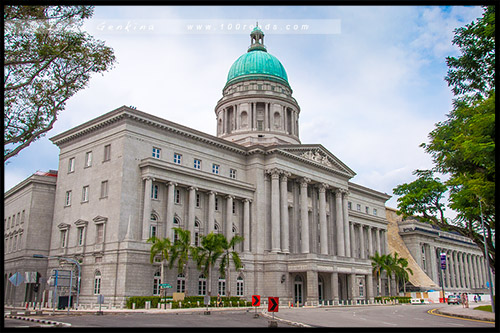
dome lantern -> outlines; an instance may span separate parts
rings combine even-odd
[[[252,31],[250,35],[251,39],[251,44],[248,49],[248,53],[249,52],[256,50],[260,50],[266,52],[267,52],[266,48],[264,44],[264,34],[262,30],[258,27],[258,22],[255,27]]]

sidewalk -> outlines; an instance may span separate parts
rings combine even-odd
[[[445,307],[441,307],[436,310],[435,313],[445,315],[458,317],[477,320],[488,321],[495,322],[495,313],[478,310],[474,310],[475,307],[485,305],[491,305],[491,302],[480,302],[476,303],[469,303],[469,308],[465,308],[461,305],[450,305]]]

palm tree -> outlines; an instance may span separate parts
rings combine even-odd
[[[196,260],[198,269],[202,271],[207,278],[208,290],[208,296],[211,296],[211,271],[213,266],[219,258],[224,252],[223,247],[223,240],[226,238],[220,234],[215,234],[212,232],[207,235],[201,237],[201,245],[193,249],[193,258]]]
[[[397,278],[398,286],[397,290],[399,291],[399,283],[400,279],[403,283],[404,294],[405,292],[406,294],[406,283],[409,279],[409,272],[412,276],[413,274],[412,270],[408,267],[408,262],[406,258],[398,257],[398,253],[396,252],[394,253],[394,257],[396,264],[397,264],[395,273]]]
[[[161,239],[154,236],[148,239],[147,242],[152,243],[150,251],[150,263],[154,263],[155,258],[159,253],[161,262],[160,280],[162,284],[164,281],[164,267],[165,261],[169,259],[170,250],[172,246],[169,238],[165,238]]]
[[[385,259],[385,265],[384,270],[386,271],[387,275],[388,282],[389,296],[392,296],[391,289],[391,281],[393,274],[397,269],[397,264],[396,266],[395,258],[390,254],[386,255],[384,255]]]
[[[192,253],[193,249],[191,245],[191,235],[189,230],[185,230],[181,228],[177,227],[173,228],[178,236],[175,240],[171,248],[170,258],[169,263],[169,270],[176,264],[178,269],[178,274],[184,274],[186,283],[185,288],[185,292],[187,296],[188,292],[188,273],[187,266],[189,259],[189,254]]]
[[[374,255],[369,257],[372,261],[371,263],[372,265],[372,271],[375,276],[378,280],[378,291],[379,295],[377,296],[381,296],[382,289],[381,286],[381,276],[386,267],[386,258],[385,260],[386,255],[380,255],[377,250]]]
[[[243,267],[241,263],[240,257],[236,251],[234,251],[234,246],[239,243],[244,239],[241,235],[236,235],[231,238],[232,239],[228,242],[225,236],[223,239],[222,246],[224,252],[222,256],[219,268],[221,276],[226,277],[228,294],[228,297],[230,297],[230,265],[231,261],[233,262],[236,270],[237,270]]]

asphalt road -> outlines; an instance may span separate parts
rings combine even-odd
[[[269,323],[269,319],[261,316],[254,318],[254,312],[246,312],[246,310],[240,310],[236,311],[211,311],[211,315],[204,315],[203,311],[199,312],[185,313],[134,313],[112,314],[97,315],[93,314],[69,315],[37,316],[37,318],[67,323],[70,323],[74,327],[217,327],[268,327]],[[294,327],[285,323],[278,323],[278,327]]]
[[[279,312],[275,314],[276,319],[283,319],[289,322],[278,321],[278,327],[293,327],[290,322],[300,322],[315,327],[387,327],[402,328],[407,327],[430,328],[444,327],[448,328],[473,327],[483,327],[495,328],[494,324],[473,320],[446,317],[429,314],[429,310],[448,305],[434,304],[428,305],[408,305],[378,306],[319,308],[280,308]],[[74,327],[209,327],[219,328],[230,327],[268,327],[270,319],[262,316],[254,318],[254,311],[238,310],[230,311],[212,311],[210,315],[204,315],[203,311],[186,313],[132,313],[106,314],[99,316],[94,313],[88,314],[76,314],[68,315],[64,314],[37,316],[37,318],[69,323]],[[31,323],[20,320],[5,319],[5,327],[26,326],[36,326]]]
[[[413,327],[445,327],[449,328],[460,327],[494,327],[496,325],[479,321],[446,317],[429,314],[428,311],[435,308],[446,307],[446,304],[430,304],[428,305],[397,305],[341,308],[337,307],[333,308],[281,308],[276,317],[291,321],[304,323],[314,327]]]

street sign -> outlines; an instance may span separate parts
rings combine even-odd
[[[440,255],[441,269],[444,270],[446,269],[446,253],[441,253]]]
[[[260,295],[252,295],[252,306],[260,306]]]
[[[268,312],[278,312],[279,304],[279,297],[270,297],[268,298],[269,302],[268,307]]]
[[[104,295],[101,295],[101,294],[97,296],[97,304],[104,304]]]
[[[160,287],[163,288],[172,288],[172,286],[170,284],[166,283],[164,284],[160,284]]]
[[[24,276],[18,272],[17,272],[9,278],[9,280],[13,285],[17,287],[18,286],[22,283],[24,282]]]
[[[205,295],[204,298],[204,305],[208,306],[209,304],[210,306],[210,297],[209,295]]]

